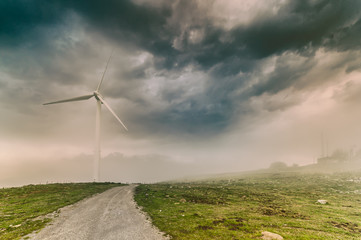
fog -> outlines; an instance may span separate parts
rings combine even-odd
[[[35,183],[81,181],[92,181],[96,104],[94,99],[84,101],[43,106],[45,102],[85,95],[94,91],[105,68],[106,62],[112,51],[113,55],[100,92],[130,131],[124,131],[114,117],[103,107],[102,111],[100,181],[145,182],[161,181],[203,174],[245,171],[269,167],[272,162],[281,161],[287,164],[305,165],[315,163],[322,154],[322,135],[330,153],[338,149],[347,151],[360,149],[361,134],[359,105],[361,88],[360,41],[360,1],[299,0],[249,1],[200,1],[194,0],[162,1],[145,1],[141,0],[111,1],[100,5],[98,1],[5,1],[0,2],[1,23],[0,41],[0,187]]]

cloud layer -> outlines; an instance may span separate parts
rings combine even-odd
[[[43,102],[86,94],[94,90],[105,66],[106,60],[113,50],[114,54],[101,91],[131,130],[125,137],[114,131],[116,125],[110,115],[104,114],[105,136],[115,145],[120,141],[136,145],[159,152],[159,144],[172,143],[170,148],[176,156],[178,151],[192,152],[192,144],[202,144],[201,152],[218,145],[223,153],[222,146],[236,135],[246,144],[247,140],[241,136],[284,121],[283,116],[289,116],[286,121],[289,126],[302,122],[314,130],[323,126],[332,129],[333,119],[326,124],[319,123],[332,113],[338,115],[341,108],[353,111],[356,105],[360,88],[359,74],[361,65],[358,61],[360,54],[361,18],[360,11],[361,3],[356,0],[326,0],[220,1],[180,0],[176,1],[110,0],[105,3],[98,1],[39,1],[25,0],[15,1],[5,0],[0,2],[0,45],[2,50],[0,60],[0,109],[2,117],[0,129],[5,139],[37,139],[41,141],[56,137],[62,143],[68,141],[66,131],[78,133],[76,139],[92,138],[87,129],[92,129],[93,122],[89,120],[94,107],[91,103],[79,103],[78,107],[69,105],[43,109]],[[297,113],[311,111],[315,120],[308,123]],[[250,155],[235,151],[233,159]],[[299,134],[298,129],[288,129],[286,135]],[[318,110],[311,110],[317,103]]]

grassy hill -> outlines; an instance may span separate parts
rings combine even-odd
[[[361,232],[361,172],[324,174],[292,172],[257,172],[259,173],[236,175],[226,175],[202,180],[182,182],[172,182],[138,186],[135,199],[151,217],[155,225],[175,239],[260,239],[262,230],[279,234],[286,239],[359,239]],[[327,200],[327,204],[321,204],[316,201],[321,200]]]
[[[69,205],[97,193],[99,193],[116,186],[120,186],[122,184],[108,183],[75,183],[73,184],[59,184],[37,185],[30,185],[22,187],[0,189],[0,239],[17,239],[39,229],[43,228],[51,219],[43,216],[50,213],[54,213],[55,216],[59,208]]]
[[[135,199],[151,217],[155,225],[175,239],[260,239],[263,231],[267,231],[279,234],[287,239],[359,239],[361,232],[361,172],[325,173],[317,173],[298,171],[266,171],[238,173],[220,175],[194,180],[141,185],[137,186]],[[21,187],[0,189],[0,239],[17,239],[35,230],[39,230],[52,219],[45,215],[51,213],[56,215],[59,208],[76,202],[89,196],[122,184],[106,183],[79,183],[75,184],[32,185]],[[316,201],[321,200],[327,200],[327,204],[321,204]]]

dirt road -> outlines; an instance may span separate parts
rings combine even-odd
[[[160,240],[167,239],[154,227],[151,224],[140,210],[136,208],[136,204],[133,200],[134,185],[117,187],[105,192],[62,209],[59,216],[54,219],[48,226],[35,235],[32,235],[30,239],[48,240],[52,239],[61,240],[69,239],[74,240],[119,240],[123,239],[136,240]]]

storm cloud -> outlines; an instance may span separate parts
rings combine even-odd
[[[150,146],[170,143],[169,156],[179,148],[190,154],[192,146],[198,146],[203,153],[201,158],[206,158],[209,146],[220,145],[236,137],[246,146],[249,142],[242,137],[264,128],[271,127],[286,114],[288,127],[305,120],[299,113],[311,111],[312,107],[318,104],[320,112],[329,111],[318,118],[322,119],[333,111],[336,116],[339,109],[353,109],[358,98],[354,92],[361,87],[358,78],[361,66],[357,60],[360,56],[361,14],[361,3],[356,0],[323,0],[221,1],[179,0],[175,1],[111,0],[104,2],[93,0],[69,1],[22,0],[18,1],[2,0],[0,4],[0,98],[1,130],[4,137],[3,142],[20,138],[42,141],[56,137],[64,146],[68,140],[64,132],[79,132],[75,138],[79,141],[93,136],[85,129],[92,129],[93,122],[89,120],[95,104],[82,103],[43,109],[43,102],[81,95],[94,91],[105,67],[105,63],[110,54],[114,52],[102,89],[104,95],[131,130],[124,136],[118,138],[119,130],[113,132],[116,125],[110,115],[104,114],[105,124],[103,130],[114,146],[120,141],[131,147],[142,145],[145,154],[158,154],[163,148],[149,152]],[[322,125],[318,120],[309,124],[314,129]],[[337,111],[325,107],[333,105]],[[205,139],[210,140],[209,144],[202,143]],[[235,153],[234,159],[243,154]],[[132,149],[128,149],[128,154],[133,154]]]

